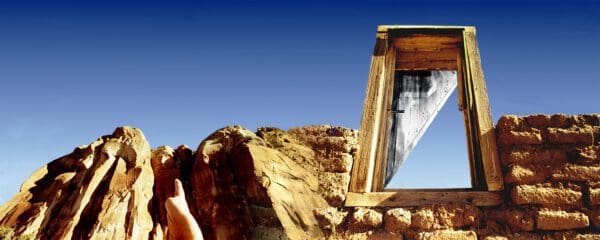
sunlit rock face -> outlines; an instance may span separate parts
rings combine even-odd
[[[152,149],[139,129],[122,127],[90,144],[78,147],[71,153],[49,163],[35,172],[22,185],[20,192],[0,207],[0,239],[168,239],[167,217],[164,208],[164,200],[173,193],[173,181],[178,177],[183,183],[190,210],[202,228],[205,239],[600,239],[600,149],[600,114],[574,116],[560,115],[504,116],[498,122],[496,130],[505,183],[504,204],[492,207],[478,207],[466,204],[439,204],[403,207],[344,207],[352,167],[358,150],[358,131],[346,128],[323,125],[292,128],[287,131],[275,128],[260,128],[254,132],[239,126],[225,127],[205,138],[194,150],[184,145],[174,148],[163,146]]]
[[[128,127],[116,128],[113,134],[105,136],[90,144],[78,147],[70,154],[53,161],[36,171],[22,186],[20,192],[0,208],[0,225],[13,229],[15,235],[22,235],[42,239],[134,239],[147,238],[152,230],[154,224],[150,210],[153,194],[154,176],[150,161],[151,149],[143,134],[139,129]]]
[[[324,237],[312,210],[328,206],[324,196],[329,196],[315,174],[323,168],[318,159],[336,158],[337,165],[327,167],[348,177],[352,161],[348,149],[338,154],[339,143],[331,142],[318,143],[317,151],[281,130],[273,128],[261,128],[259,135],[240,126],[231,126],[216,131],[201,142],[195,152],[185,145],[174,148],[163,146],[152,149],[140,130],[132,127],[122,127],[90,144],[78,147],[71,153],[51,162],[38,170],[24,182],[20,191],[0,208],[0,239],[23,238],[46,239],[165,239],[169,237],[168,219],[164,205],[167,198],[173,194],[175,179],[180,179],[183,183],[190,210],[202,229],[205,239],[249,239],[253,238],[290,239],[311,239]],[[347,187],[338,190],[336,201],[341,203]]]

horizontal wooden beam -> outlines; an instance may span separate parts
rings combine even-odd
[[[454,60],[426,60],[424,61],[402,62],[396,62],[395,67],[396,70],[453,70],[457,70],[457,62]]]
[[[444,35],[422,34],[410,34],[410,35],[398,37],[393,40],[394,48],[404,50],[404,49],[413,50],[428,50],[446,48],[457,48],[462,42],[462,36],[456,35]]]
[[[350,207],[357,207],[361,206],[368,207],[420,206],[420,205],[450,203],[465,204],[477,206],[493,206],[500,205],[503,201],[501,192],[473,191],[452,191],[438,190],[434,191],[422,190],[401,190],[394,192],[380,192],[360,193],[348,192],[346,196],[345,206]]]
[[[379,25],[377,29],[381,32],[383,31],[396,30],[396,29],[401,30],[413,30],[417,29],[426,30],[459,30],[474,29],[474,27],[468,26],[450,26],[428,25]]]

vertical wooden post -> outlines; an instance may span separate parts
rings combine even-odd
[[[388,41],[388,31],[385,29],[379,29],[373,54],[371,64],[363,110],[359,135],[359,147],[357,159],[354,163],[349,188],[349,192],[370,192],[373,186],[373,176],[380,134],[381,121],[382,111],[385,111],[382,107],[385,93],[385,87],[386,71],[393,71],[393,63],[391,70],[386,68],[386,57],[391,47]]]
[[[467,80],[470,80],[474,103],[474,120],[476,121],[471,123],[471,127],[475,127],[476,136],[474,140],[479,142],[477,147],[480,152],[480,159],[484,174],[485,181],[485,185],[488,191],[499,191],[503,189],[503,180],[497,150],[495,134],[489,106],[489,102],[480,60],[480,56],[475,35],[475,29],[471,27],[467,27],[463,33],[465,52],[465,60],[467,68]]]

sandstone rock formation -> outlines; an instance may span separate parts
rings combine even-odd
[[[116,129],[112,135],[102,137],[93,143],[76,148],[72,153],[53,161],[35,172],[22,186],[20,192],[0,208],[0,226],[13,228],[16,235],[28,235],[40,239],[146,239],[153,228],[152,216],[148,210],[153,194],[154,177],[150,163],[151,149],[142,132],[136,128],[122,127]]]
[[[504,203],[491,207],[478,207],[462,204],[439,204],[405,207],[344,207],[350,173],[357,149],[358,131],[350,129],[324,125],[293,128],[286,131],[275,128],[261,128],[255,133],[238,126],[220,129],[203,140],[195,151],[184,145],[174,148],[165,146],[151,149],[140,130],[129,127],[122,127],[90,144],[76,148],[72,153],[51,162],[34,173],[11,200],[0,207],[0,239],[166,239],[169,232],[163,201],[173,193],[173,181],[178,177],[183,183],[191,212],[201,226],[205,239],[512,239],[600,239],[600,114],[574,116],[558,115],[505,116],[500,119],[496,128],[505,186]]]
[[[20,192],[0,208],[0,238],[51,239],[167,239],[169,232],[164,204],[166,199],[173,194],[175,178],[183,182],[191,212],[200,224],[206,239],[248,239],[252,238],[291,239],[305,239],[322,238],[323,234],[312,211],[316,208],[326,207],[327,203],[319,193],[319,182],[313,174],[316,170],[307,171],[298,160],[312,150],[305,146],[299,148],[305,151],[291,157],[277,150],[253,132],[238,126],[219,129],[203,141],[195,152],[183,144],[175,150],[165,145],[152,150],[140,129],[120,127],[111,135],[102,137],[93,143],[76,148],[74,152],[58,159],[39,169],[22,185]]]

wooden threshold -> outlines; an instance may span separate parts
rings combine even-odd
[[[376,192],[362,193],[348,192],[346,196],[345,207],[383,207],[406,206],[415,206],[431,204],[451,203],[472,205],[477,206],[494,206],[499,205],[503,202],[502,193],[500,192],[477,191],[455,190],[402,190],[393,192]]]

